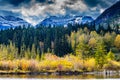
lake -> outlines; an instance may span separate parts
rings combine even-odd
[[[96,74],[82,74],[80,75],[0,75],[0,80],[32,80],[45,79],[120,79],[120,74],[119,74],[113,75],[115,74],[111,75],[105,76],[101,74],[102,75],[98,74],[100,75]]]

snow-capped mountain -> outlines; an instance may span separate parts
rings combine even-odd
[[[12,27],[13,28],[20,26],[26,26],[24,27],[30,26],[30,24],[22,19],[17,17],[11,16],[0,16],[0,31],[2,29],[3,30],[8,29]]]
[[[109,8],[104,11],[95,21],[96,25],[96,30],[100,29],[99,26],[103,26],[102,27],[107,30],[108,28],[108,24],[111,28],[111,29],[115,30],[117,28],[113,26],[120,25],[120,1],[119,1],[113,5]]]
[[[36,26],[39,26],[40,25],[48,27],[49,26],[64,26],[64,27],[68,25],[69,24],[73,24],[71,25],[78,24],[85,24],[93,21],[93,18],[89,16],[82,16],[84,17],[80,16],[52,16],[50,17],[45,19]]]

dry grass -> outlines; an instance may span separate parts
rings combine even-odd
[[[0,61],[0,71],[16,71],[14,72],[18,71],[16,72],[23,71],[27,71],[25,72],[29,71],[34,72],[40,71],[38,72],[49,72],[53,71],[51,72],[62,71],[94,71],[95,69],[95,60],[94,58],[90,58],[83,61],[83,60],[78,57],[77,57],[73,55],[66,55],[65,57],[61,57],[61,58],[56,56],[52,54],[46,54],[44,58],[45,59],[40,61],[36,60],[32,60],[34,59],[30,60],[25,59],[9,60]],[[104,69],[112,69],[117,70],[115,69],[120,69],[120,63],[115,61],[108,61],[108,63],[104,65]]]

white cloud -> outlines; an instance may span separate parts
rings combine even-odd
[[[21,13],[23,19],[24,19],[30,23],[34,25],[38,24],[40,21],[49,16],[60,15],[64,15],[68,13],[69,14],[76,15],[76,14],[84,16],[86,15],[91,16],[94,18],[96,18],[101,13],[105,10],[104,6],[100,3],[93,7],[90,7],[86,4],[85,4],[83,0],[54,0],[54,3],[53,4],[41,3],[36,2],[36,0],[31,0],[31,1],[28,5],[27,3],[27,7],[25,4],[21,4],[21,7],[19,7],[13,10],[12,8],[13,13],[14,12],[18,12]],[[108,5],[112,5],[112,3],[106,0],[106,1],[104,0],[104,2],[104,3]],[[67,10],[65,9],[70,9],[71,11]],[[71,12],[73,11],[77,11],[75,12]],[[32,17],[34,16],[37,18]],[[103,2],[103,0],[102,0],[101,1]]]
[[[97,7],[95,7],[91,8],[92,11],[96,11],[97,9]]]
[[[27,16],[29,17],[24,17],[26,16],[22,17],[28,22],[32,24],[34,26],[37,24],[39,24],[37,23],[42,21],[42,18],[37,18],[39,19],[35,20],[31,17]]]
[[[23,18],[30,23],[34,25],[38,24],[42,19],[49,16],[61,14],[59,15],[65,15],[66,13],[66,7],[70,8],[72,10],[77,10],[78,12],[81,11],[81,12],[87,10],[87,6],[84,4],[82,0],[76,0],[76,2],[75,2],[71,0],[55,0],[55,3],[54,4],[38,3],[34,1],[36,0],[31,0],[29,8],[27,5],[27,7],[25,6],[19,7],[21,8],[14,10],[16,9],[12,10],[15,12],[19,12],[21,13]],[[68,4],[65,3],[68,2],[68,3],[72,1],[73,2],[74,2],[72,5]],[[38,19],[35,19],[30,16],[37,16],[38,18]],[[38,20],[39,18],[40,20]]]
[[[78,1],[73,4],[75,5],[65,5],[68,7],[74,10],[83,11],[87,10],[87,5],[82,2],[84,1],[79,0]],[[70,1],[68,0],[67,0],[68,2]]]

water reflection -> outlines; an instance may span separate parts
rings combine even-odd
[[[58,79],[107,79],[114,78],[115,80],[115,78],[119,79],[120,78],[120,74],[112,75],[107,76],[100,74],[102,75],[94,74],[84,74],[82,75],[0,75],[0,78],[17,78],[15,79],[20,78],[24,78],[31,79],[29,78],[36,79],[53,79],[51,78]]]

